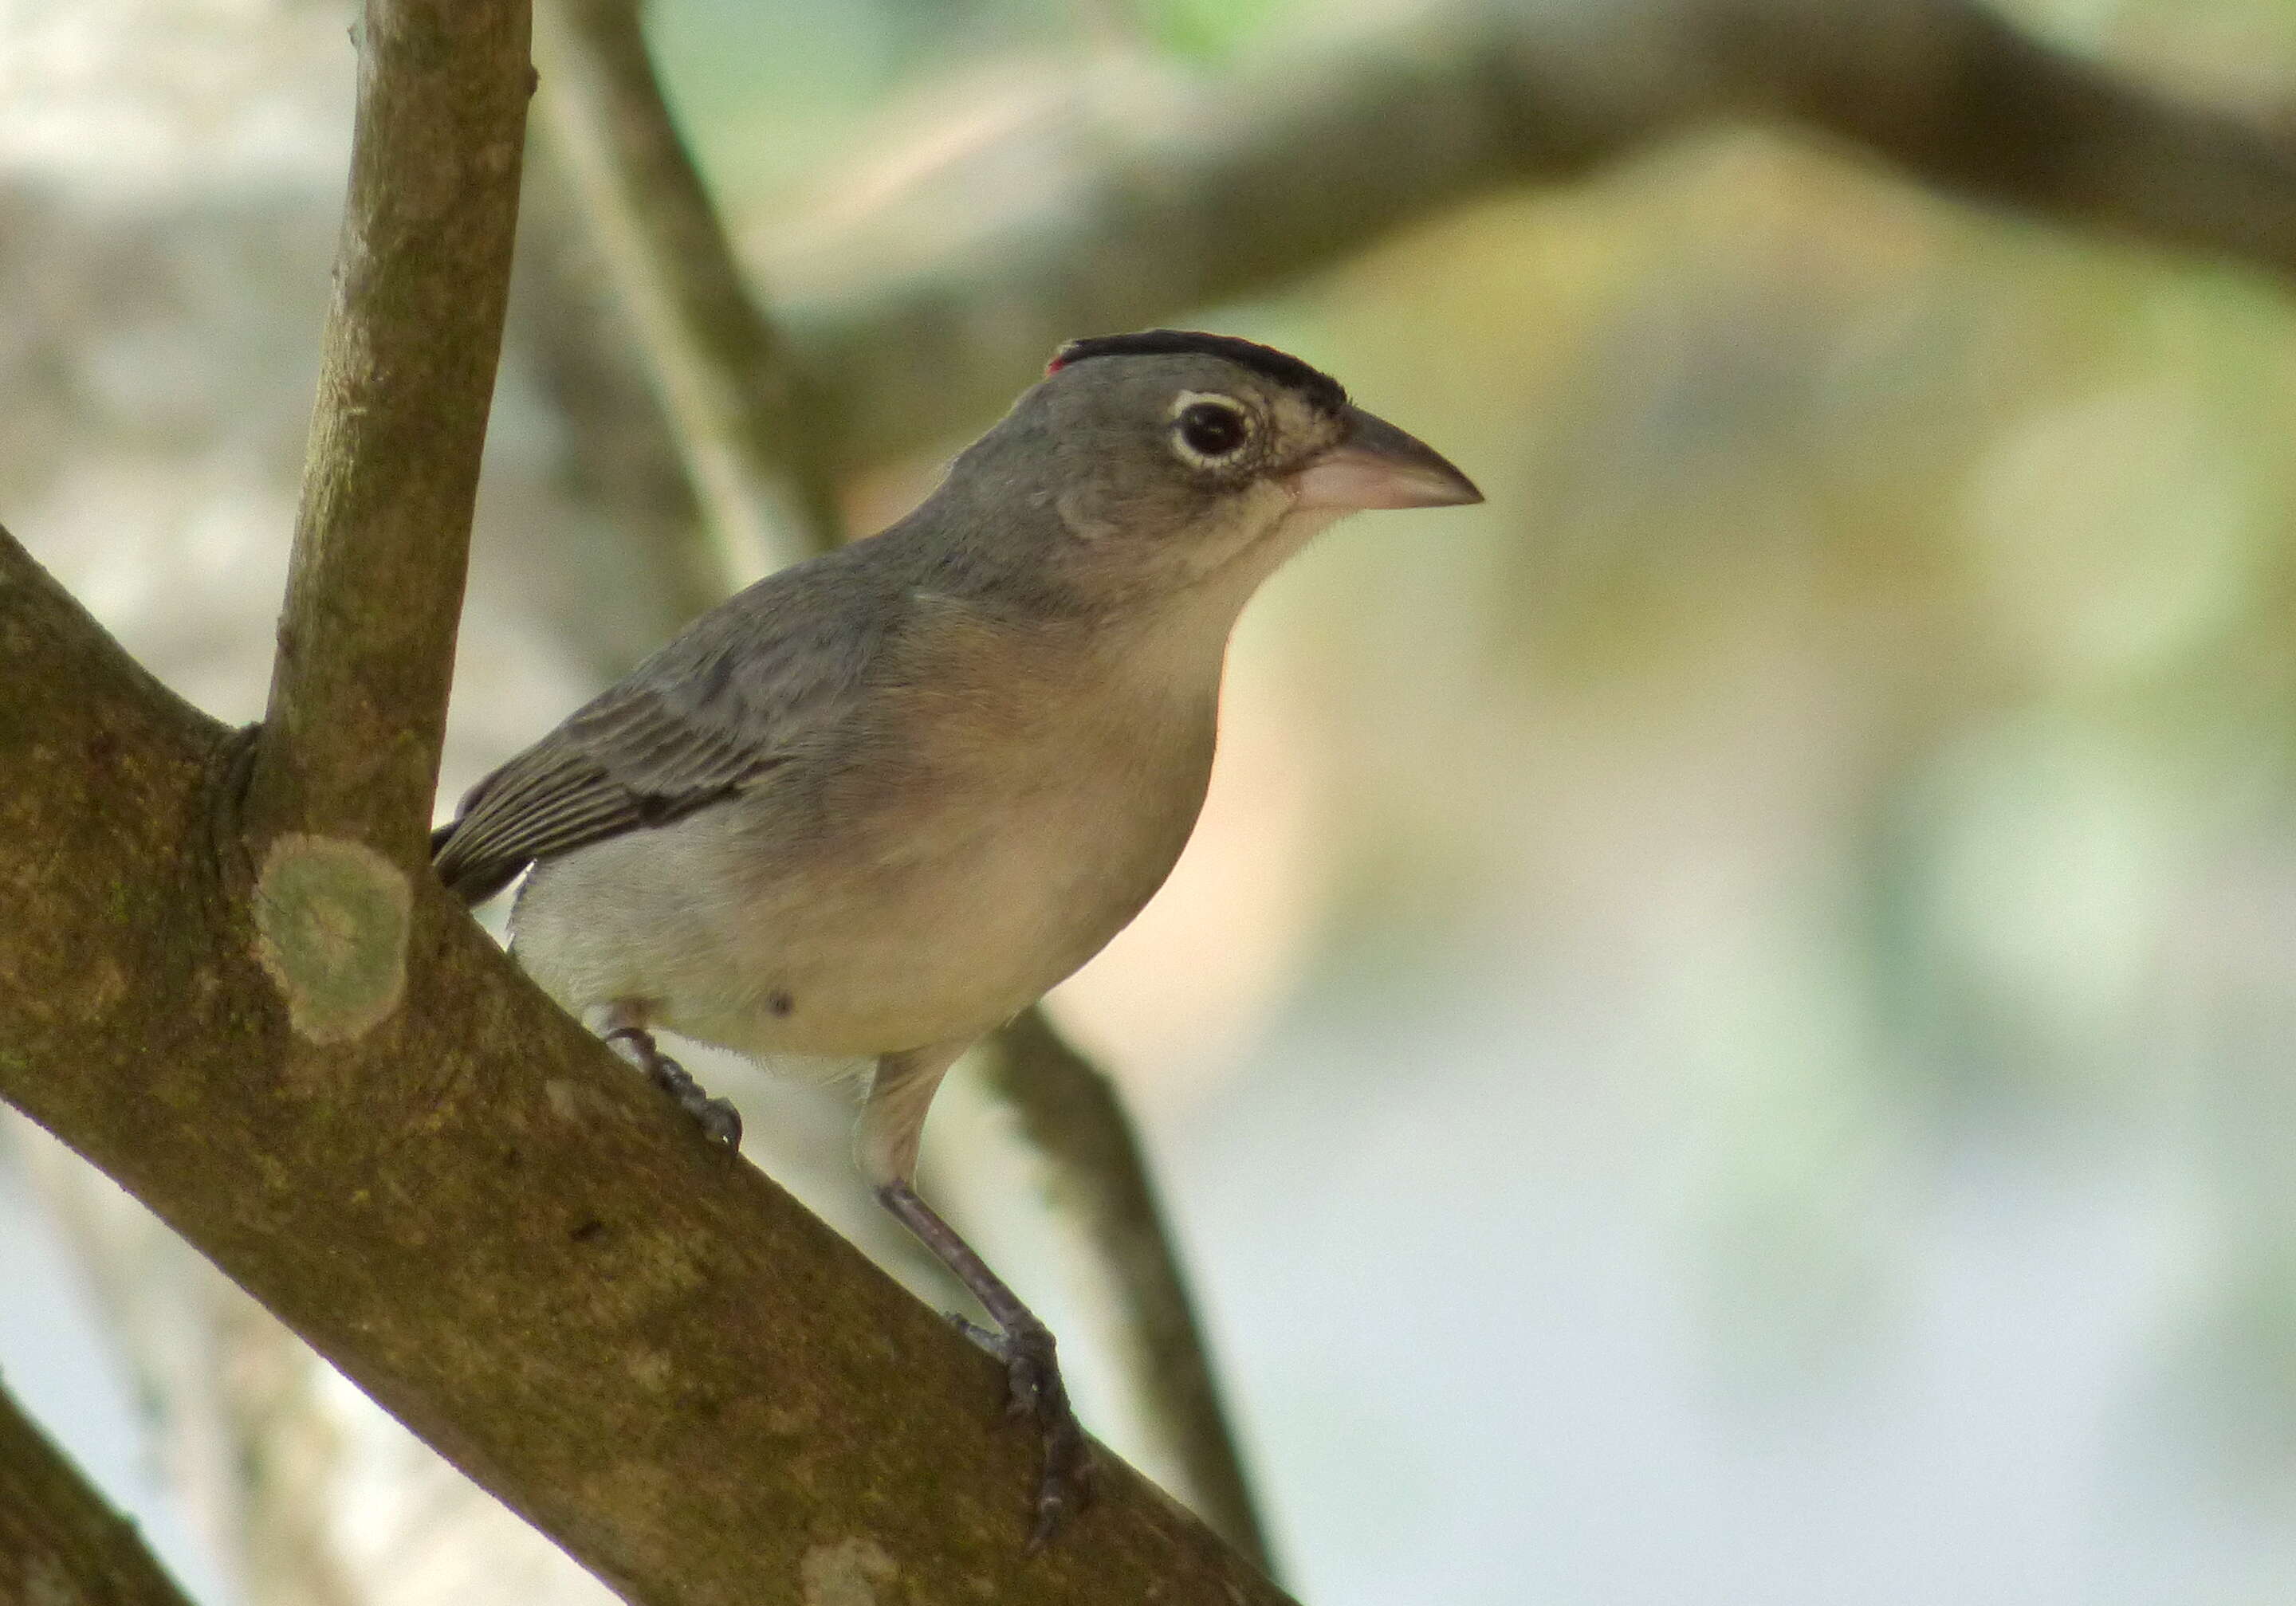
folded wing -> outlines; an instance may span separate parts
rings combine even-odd
[[[661,825],[757,783],[790,760],[798,744],[850,708],[875,650],[899,610],[869,600],[836,570],[807,575],[808,566],[773,578],[704,617],[626,678],[471,789],[453,822],[433,832],[434,866],[449,889],[473,905],[501,890],[530,864],[633,829]]]

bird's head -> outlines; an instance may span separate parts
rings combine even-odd
[[[1358,510],[1467,504],[1483,498],[1465,475],[1418,439],[1350,403],[1339,382],[1294,356],[1240,339],[1189,332],[1161,330],[1075,340],[1060,348],[1043,380],[952,469],[951,489],[965,484],[996,505],[1028,508],[1045,544],[1036,555],[1078,588],[1112,602],[1201,589],[1243,599],[1257,583],[1332,521]]]

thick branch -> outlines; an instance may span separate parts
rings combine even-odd
[[[1268,1606],[1285,1598],[1135,1474],[1111,1462],[1102,1500],[1044,1557],[1021,1555],[1034,1439],[1001,1421],[1002,1372],[755,1170],[698,1144],[675,1111],[529,986],[430,877],[414,879],[404,1005],[357,1035],[313,1041],[267,968],[257,867],[242,862],[235,782],[244,745],[151,682],[11,540],[0,542],[0,760],[20,783],[0,793],[0,887],[12,918],[0,942],[0,1092],[124,1184],[408,1425],[634,1602],[690,1604],[838,1597],[835,1588],[1041,1603],[1084,1599],[1207,1601]]]
[[[298,831],[371,845],[406,869],[422,863],[466,566],[468,537],[507,294],[527,100],[532,86],[526,0],[368,0],[358,31],[360,75],[351,174],[268,713],[250,793],[252,815],[266,832]]]
[[[134,1523],[118,1513],[22,1413],[4,1389],[0,1389],[0,1601],[26,1602],[29,1606],[192,1606],[141,1540]]]
[[[1032,377],[1054,343],[1077,334],[1131,328],[1279,287],[1472,199],[1574,176],[1682,128],[1736,118],[1784,119],[1851,143],[1926,184],[2048,220],[2224,256],[2284,275],[2296,271],[2296,147],[2262,122],[2177,102],[2018,33],[1974,0],[1623,0],[1603,4],[1464,0],[1358,36],[1303,45],[1288,33],[1278,53],[1216,78],[1112,74],[1070,78],[1069,93],[981,143],[945,136],[897,197],[805,250],[775,259],[795,351],[835,421],[826,448],[840,467],[870,465],[975,426]]]
[[[638,325],[730,589],[836,542],[838,523],[832,484],[816,469],[812,412],[776,334],[742,282],[720,221],[664,106],[631,0],[545,0],[537,15],[548,124],[563,150],[614,276]]]

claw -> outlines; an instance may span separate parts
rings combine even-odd
[[[743,1131],[740,1114],[728,1099],[709,1096],[678,1062],[660,1052],[649,1031],[625,1027],[607,1034],[606,1042],[635,1064],[699,1125],[706,1137],[730,1149],[739,1150]]]
[[[1005,1365],[1008,1416],[1034,1418],[1043,1449],[1027,1549],[1033,1555],[1051,1540],[1064,1520],[1090,1504],[1095,1479],[1092,1448],[1075,1416],[1060,1374],[1053,1335],[948,1225],[919,1198],[904,1177],[880,1185],[879,1200],[971,1290],[1002,1331],[993,1331],[953,1315],[956,1329]]]
[[[701,1126],[706,1137],[731,1150],[741,1148],[743,1128],[739,1112],[729,1100],[723,1097],[701,1096],[696,1103],[680,1102]]]
[[[946,1312],[946,1318],[959,1333],[977,1347],[1000,1360],[1005,1359],[1006,1348],[1003,1336],[993,1330],[978,1325],[961,1315]]]
[[[706,1137],[731,1148],[739,1149],[743,1127],[738,1112],[727,1099],[709,1096],[676,1061],[656,1053],[652,1065],[647,1068],[653,1081],[700,1125]]]
[[[997,1334],[953,1316],[961,1332],[1005,1363],[1008,1387],[1005,1413],[1009,1418],[1034,1417],[1041,1435],[1042,1460],[1035,1497],[1035,1515],[1026,1549],[1032,1555],[1049,1543],[1067,1517],[1087,1507],[1093,1497],[1096,1471],[1090,1446],[1071,1408],[1059,1369],[1054,1336],[1040,1323],[1016,1324],[1012,1332]]]

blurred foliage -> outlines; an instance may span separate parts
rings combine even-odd
[[[1156,46],[1179,59],[1215,64],[1275,29],[1295,22],[1300,10],[1291,0],[1139,0],[1133,9],[1140,29]]]
[[[2001,0],[2000,11],[2037,32],[2087,52],[2165,71],[2222,95],[2236,95],[2244,88],[2276,101],[2285,97],[2284,65],[2296,53],[2296,7],[2279,0]]]
[[[1068,59],[1087,71],[1091,49],[1145,50],[1181,64],[1210,68],[1293,23],[1300,12],[1294,0],[1092,0],[1078,4],[1037,0],[882,0],[857,4],[824,0],[653,0],[647,9],[649,39],[681,119],[724,203],[737,215],[821,193],[824,176],[850,164],[853,150],[882,119],[885,106],[914,98],[943,107],[949,85],[1021,59]]]

